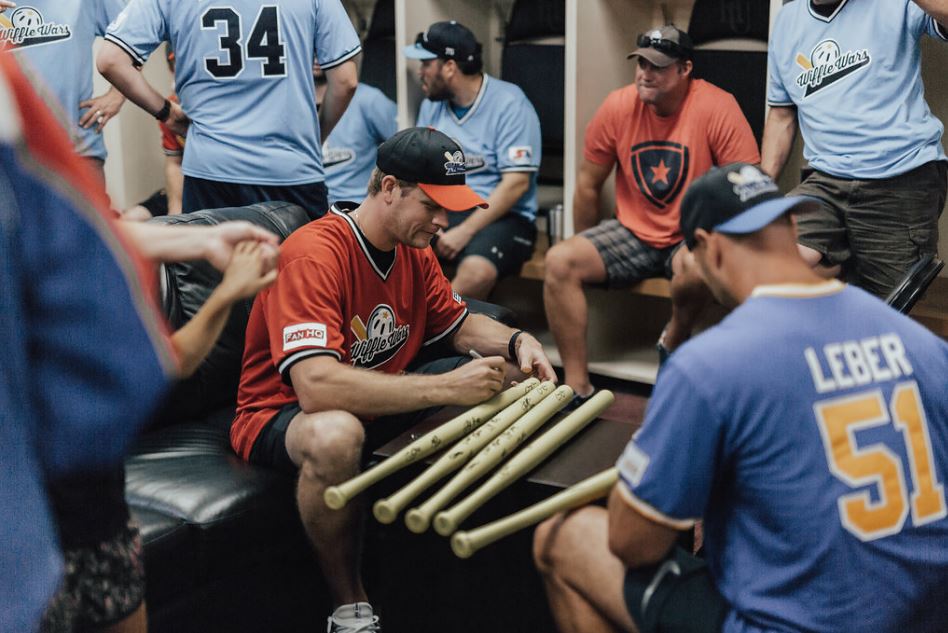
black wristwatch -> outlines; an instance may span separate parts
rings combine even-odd
[[[165,122],[169,116],[171,109],[171,103],[169,99],[165,99],[162,108],[153,116],[160,122]]]
[[[516,349],[516,343],[519,337],[525,331],[521,330],[518,330],[512,334],[508,342],[508,359],[514,362],[517,358]]]

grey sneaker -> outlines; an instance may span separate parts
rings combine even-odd
[[[374,615],[372,606],[365,602],[339,606],[328,619],[327,633],[380,633],[379,616]]]

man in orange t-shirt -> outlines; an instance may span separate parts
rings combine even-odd
[[[689,184],[714,166],[737,162],[760,163],[759,152],[752,131],[733,96],[709,83],[692,78],[692,44],[689,35],[673,26],[662,26],[638,37],[638,47],[628,58],[637,57],[635,83],[612,92],[586,127],[584,155],[573,200],[575,235],[548,250],[545,266],[544,299],[547,317],[562,358],[566,383],[575,390],[575,406],[594,392],[588,376],[586,339],[587,307],[582,284],[604,284],[610,288],[625,288],[645,278],[660,276],[671,278],[672,318],[660,342],[670,350],[688,338],[694,320],[710,297],[694,266],[687,248],[681,245],[679,203]],[[603,183],[616,167],[616,218],[597,224]]]

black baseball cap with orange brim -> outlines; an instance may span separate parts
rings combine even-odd
[[[478,207],[488,208],[488,203],[466,184],[465,156],[461,147],[447,135],[433,128],[415,127],[400,131],[383,143],[378,149],[376,166],[384,173],[415,184],[436,203],[448,211],[465,211]]]

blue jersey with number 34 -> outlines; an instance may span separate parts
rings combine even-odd
[[[124,49],[139,64],[163,41],[170,41],[176,56],[176,91],[191,122],[182,168],[186,175],[210,180],[248,184],[293,185],[324,181],[312,71],[314,55],[324,69],[330,69],[357,55],[362,46],[339,0],[286,0],[265,2],[258,0],[229,0],[222,2],[167,0],[133,0],[109,27],[106,38]]]
[[[707,559],[714,583],[732,608],[722,630],[726,633],[805,631],[860,633],[943,631],[948,603],[948,524],[945,487],[948,476],[948,344],[859,289],[829,282],[816,286],[763,286],[719,325],[696,338],[674,353],[660,375],[642,428],[619,461],[626,501],[641,513],[667,525],[684,529],[703,516]]]

